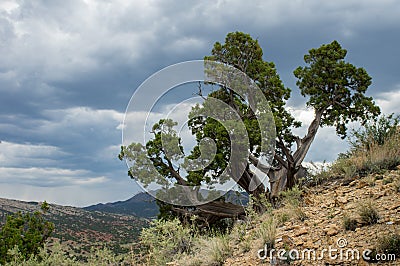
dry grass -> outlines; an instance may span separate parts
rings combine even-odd
[[[379,145],[373,142],[369,144],[369,149],[360,149],[353,152],[353,156],[349,157],[349,164],[354,166],[357,172],[366,174],[369,173],[378,172],[385,169],[392,169],[400,164],[400,134],[395,134],[387,139],[383,145]]]

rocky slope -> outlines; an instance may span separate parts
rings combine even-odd
[[[371,250],[376,247],[381,237],[393,234],[400,234],[400,166],[395,170],[388,171],[383,175],[375,174],[362,178],[357,177],[351,180],[333,180],[323,185],[306,189],[303,206],[301,208],[306,218],[302,221],[298,219],[288,221],[278,226],[275,239],[275,249],[295,250],[299,251],[299,259],[291,261],[290,265],[371,265],[362,258],[364,250],[367,257],[371,257],[367,250]],[[259,238],[259,243],[252,246],[251,250],[247,252],[238,247],[234,247],[234,256],[226,260],[224,265],[263,265],[271,263],[273,265],[287,265],[284,260],[279,262],[276,250],[271,262],[269,256],[265,259],[260,259],[258,253],[263,244]],[[360,206],[367,203],[371,203],[378,213],[380,218],[376,224],[367,225],[360,216]],[[345,216],[353,219],[354,231],[344,229],[344,222]],[[256,225],[253,229],[247,231],[246,235],[257,241],[257,231],[260,225]],[[400,257],[395,261],[381,262],[377,265],[400,265]],[[307,248],[316,251],[316,258],[313,260],[313,252],[308,260]],[[351,255],[357,250],[361,258],[357,259],[357,254]],[[292,257],[297,257],[296,251],[292,251]],[[329,255],[329,247],[332,251],[332,256]],[[301,259],[303,253],[305,259]],[[323,249],[327,250],[322,254]],[[265,254],[261,252],[261,256]]]

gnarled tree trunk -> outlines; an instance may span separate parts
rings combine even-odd
[[[271,198],[277,198],[280,192],[288,188],[292,188],[296,183],[299,177],[299,170],[303,168],[301,165],[314,139],[320,124],[323,110],[316,110],[314,119],[310,125],[307,134],[301,139],[299,138],[296,140],[297,148],[292,157],[287,148],[286,150],[287,162],[280,162],[280,167],[276,169],[271,168],[268,173],[269,180],[271,189]]]

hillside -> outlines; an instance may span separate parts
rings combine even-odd
[[[363,178],[343,179],[332,180],[320,186],[305,189],[303,193],[303,204],[300,217],[304,219],[292,219],[277,226],[275,238],[275,249],[296,250],[301,252],[307,249],[315,250],[318,257],[323,249],[337,249],[337,259],[329,259],[327,252],[322,260],[293,260],[290,265],[371,265],[362,259],[362,252],[367,249],[372,250],[382,243],[382,237],[394,234],[400,235],[400,166],[395,170],[388,171],[384,174],[372,174]],[[225,265],[262,265],[270,259],[260,260],[256,254],[262,246],[261,239],[255,237],[256,241],[251,250],[245,253],[239,245],[234,247],[233,256],[225,261]],[[368,224],[360,215],[362,210],[369,215],[368,202],[378,212],[379,218],[376,224]],[[262,216],[243,237],[253,237],[259,235],[267,216]],[[348,249],[360,251],[360,260],[352,260],[350,255],[346,260],[346,253]],[[355,231],[343,229],[346,217],[351,218]],[[275,217],[281,217],[286,208],[274,210]],[[395,261],[382,263],[378,265],[400,265],[399,258]],[[340,260],[340,249],[345,253]],[[276,259],[274,265],[279,265]]]
[[[148,224],[148,220],[131,215],[126,215],[84,210],[85,209],[50,204],[50,208],[44,217],[55,224],[55,230],[53,233],[52,242],[60,239],[66,251],[70,254],[74,254],[78,257],[85,256],[92,246],[100,246],[105,243],[110,248],[117,253],[125,252],[121,246],[123,244],[136,242],[141,229]],[[0,198],[0,222],[3,223],[7,215],[18,211],[25,212],[33,212],[40,209],[40,205],[36,202],[26,202]]]

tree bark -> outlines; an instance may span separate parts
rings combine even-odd
[[[299,177],[298,174],[299,169],[301,169],[301,165],[314,139],[319,127],[324,109],[320,109],[315,111],[315,117],[309,127],[306,135],[301,139],[299,138],[296,140],[297,148],[293,155],[287,156],[287,160],[283,163],[278,160],[280,167],[279,169],[271,169],[268,173],[269,180],[271,189],[271,198],[275,198],[279,196],[279,192],[280,192],[288,188],[292,188],[296,183]],[[288,148],[283,147],[286,153],[288,152]]]

